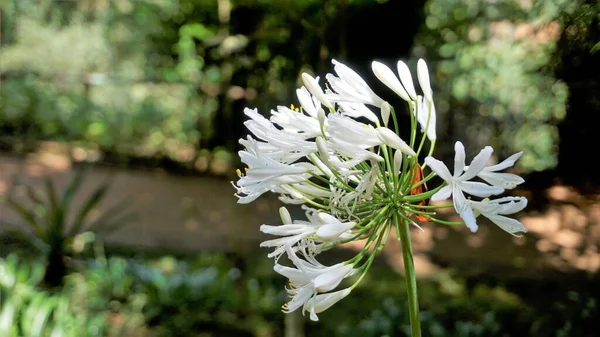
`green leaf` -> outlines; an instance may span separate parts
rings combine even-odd
[[[30,226],[37,233],[42,234],[41,227],[36,215],[33,211],[29,210],[21,203],[17,201],[12,198],[7,198],[6,202],[10,207],[12,209],[20,216],[25,220],[26,224]]]
[[[79,232],[83,225],[89,213],[101,202],[107,191],[109,186],[106,184],[101,186],[97,189],[94,192],[87,200],[77,216],[76,216],[73,224],[69,232],[69,236],[73,236]]]
[[[69,205],[70,205],[72,201],[74,196],[79,189],[83,180],[84,175],[82,170],[78,170],[73,177],[67,188],[62,196],[61,202],[61,206],[64,214],[68,214]]]

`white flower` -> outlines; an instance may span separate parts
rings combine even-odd
[[[234,186],[237,190],[238,203],[248,203],[254,200],[267,191],[275,189],[284,184],[299,183],[307,180],[310,175],[308,172],[315,171],[317,167],[308,163],[284,164],[277,161],[264,155],[254,139],[248,136],[247,140],[240,139],[240,143],[246,146],[246,150],[239,151],[238,154],[242,162],[246,164],[248,168],[245,175],[238,171],[240,178]]]
[[[317,115],[320,108],[321,110],[321,102],[315,96],[311,95],[307,88],[304,86],[296,90],[297,97],[300,104],[304,111],[310,116],[315,119],[317,119]]]
[[[412,101],[408,94],[392,70],[388,67],[382,63],[376,61],[372,62],[372,71],[380,81],[393,91],[404,100],[408,102]]]
[[[325,94],[319,85],[318,80],[306,73],[303,73],[301,76],[304,84],[308,91],[324,105],[330,109],[334,108],[333,104],[328,100]]]
[[[374,159],[378,161],[383,161],[382,157],[366,149],[383,144],[379,138],[375,129],[371,126],[357,121],[351,118],[335,114],[329,114],[329,126],[327,130],[330,136],[328,142],[331,149],[344,156],[352,158],[356,158],[362,161],[370,159]]]
[[[398,71],[401,82],[406,91],[413,101],[417,101],[417,96],[412,79],[410,71],[407,65],[403,61],[399,60],[397,64]]]
[[[321,221],[319,228],[316,233],[318,239],[325,240],[336,240],[344,233],[355,227],[356,222],[352,221],[346,222],[342,222],[333,216],[326,213],[321,212],[317,215]]]
[[[309,300],[319,293],[330,291],[334,289],[341,283],[344,278],[351,276],[357,271],[353,269],[353,264],[338,263],[332,266],[325,266],[320,263],[310,255],[304,260],[299,258],[290,245],[285,247],[288,256],[296,268],[287,267],[276,263],[273,269],[278,273],[288,278],[290,287],[286,289],[288,293],[292,298],[289,302],[284,305],[284,312],[290,312],[294,311],[300,307],[306,305]]]
[[[376,124],[379,124],[379,120],[375,114],[368,108],[364,104],[360,103],[339,102],[338,105],[342,108],[338,110],[340,111],[341,115],[345,116],[349,116],[354,118],[358,118],[363,117]],[[385,101],[384,104],[388,104]]]
[[[268,254],[268,257],[274,257],[277,259],[284,251],[286,246],[292,246],[304,238],[311,237],[312,240],[320,242],[337,240],[348,235],[350,230],[355,227],[356,222],[352,221],[347,222],[343,222],[331,215],[323,212],[317,212],[315,209],[307,208],[306,213],[307,221],[297,220],[292,222],[287,220],[289,217],[289,213],[283,206],[280,212],[284,224],[275,226],[273,225],[261,225],[260,231],[267,234],[282,236],[282,238],[273,239],[265,241],[260,244],[261,247],[275,247],[274,251]]]
[[[311,153],[316,152],[317,148],[314,142],[305,140],[306,136],[295,132],[287,132],[284,130],[280,130],[273,125],[272,122],[265,118],[255,109],[251,109],[245,108],[244,113],[251,119],[243,123],[258,139],[265,141],[257,144],[260,152],[264,155],[282,163],[291,163]],[[248,144],[241,140],[242,145],[248,146]]]
[[[498,173],[496,172],[507,168],[513,166],[523,153],[519,152],[514,154],[500,163],[492,166],[486,167],[478,174],[478,178],[479,177],[488,183],[492,185],[502,187],[506,189],[511,189],[524,182],[523,178],[515,174],[507,173]]]
[[[417,75],[420,86],[423,92],[425,97],[428,101],[432,101],[432,90],[430,85],[430,81],[428,68],[426,63],[423,59],[419,59],[417,65]]]
[[[320,294],[314,297],[307,301],[303,308],[303,312],[305,311],[310,313],[310,319],[313,321],[318,321],[318,316],[315,314],[323,312],[339,301],[349,295],[351,291],[349,287],[348,288],[334,292],[325,294]]]
[[[452,176],[446,165],[442,162],[431,157],[426,157],[425,162],[438,176],[444,180],[447,184],[430,198],[433,201],[439,201],[444,200],[452,196],[455,210],[462,218],[467,226],[472,232],[476,231],[478,227],[472,210],[463,192],[480,197],[485,197],[502,193],[505,189],[495,186],[490,186],[484,183],[468,181],[482,171],[494,150],[489,146],[485,147],[473,160],[468,169],[464,172],[465,164],[465,151],[462,142],[455,142],[455,152],[454,173]]]
[[[355,72],[344,64],[336,60],[332,60],[335,72],[339,77],[332,74],[327,74],[326,78],[334,92],[327,93],[326,97],[332,101],[339,102],[363,103],[373,105],[380,108],[384,101],[377,95],[373,91],[362,78]]]
[[[475,216],[482,215],[490,219],[495,224],[505,231],[514,236],[518,233],[522,232],[524,233],[528,232],[527,228],[519,221],[505,216],[504,215],[516,213],[524,209],[527,205],[527,199],[524,197],[505,197],[499,199],[491,200],[487,198],[479,202],[475,201],[470,201],[471,206],[475,212]]]
[[[402,154],[403,153],[399,150],[397,150],[394,152],[393,163],[393,168],[394,176],[399,176],[401,170],[403,157]]]
[[[385,126],[387,127],[389,120],[389,119],[391,112],[391,106],[388,102],[384,102],[381,107],[381,114],[384,125]]]
[[[416,156],[416,154],[412,148],[407,144],[393,131],[385,127],[378,127],[376,130],[376,134],[381,141],[387,145],[393,148],[401,151],[406,154],[410,156]]]
[[[416,102],[413,102],[413,112],[416,116],[417,120],[421,126],[421,132],[426,132],[427,137],[432,141],[437,138],[436,133],[436,114],[435,107],[432,101],[430,101],[419,95]]]
[[[313,138],[321,134],[321,130],[319,121],[311,116],[308,116],[301,112],[297,112],[289,108],[282,106],[278,106],[276,111],[272,110],[271,113],[270,121],[280,126],[286,133],[290,134],[290,137],[305,139]],[[303,112],[307,112],[306,108],[303,108]]]

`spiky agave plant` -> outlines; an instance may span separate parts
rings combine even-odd
[[[79,209],[73,209],[72,204],[85,179],[84,170],[78,170],[73,177],[62,194],[58,190],[53,180],[49,177],[45,177],[43,194],[36,190],[31,184],[14,184],[6,198],[7,205],[23,220],[18,223],[10,223],[4,220],[1,222],[18,230],[24,230],[28,238],[46,255],[48,263],[43,279],[45,284],[49,286],[59,286],[67,270],[65,259],[73,254],[72,245],[75,237],[84,232],[92,232],[99,235],[106,235],[135,219],[135,214],[126,210],[129,204],[120,202],[109,208],[100,215],[92,219],[91,214],[102,202],[111,184],[105,183],[95,188]],[[24,199],[16,197],[15,186],[22,186],[24,190]]]

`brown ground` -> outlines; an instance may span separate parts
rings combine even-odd
[[[441,267],[451,267],[474,273],[497,273],[527,276],[539,276],[560,272],[594,274],[600,269],[600,194],[583,196],[571,187],[555,185],[534,192],[525,190],[518,192],[529,196],[531,206],[519,217],[531,232],[517,239],[491,224],[482,223],[478,232],[472,235],[466,228],[454,228],[425,223],[422,231],[415,229],[413,235],[417,272],[423,276]],[[96,214],[114,204],[125,200],[138,215],[138,220],[125,226],[104,239],[106,243],[138,247],[162,247],[170,249],[193,251],[220,250],[246,253],[257,250],[258,242],[265,237],[257,230],[261,223],[278,223],[277,211],[279,204],[274,197],[266,197],[250,205],[237,205],[229,179],[171,175],[159,170],[138,170],[96,166],[89,170],[82,192],[75,202],[75,207],[80,205],[84,196],[89,194],[94,187],[108,179],[113,184],[108,196]],[[21,180],[41,188],[44,175],[49,175],[64,188],[72,173],[70,160],[62,154],[45,153],[24,159],[0,155],[0,193],[6,193],[14,183],[14,177],[20,176]],[[386,247],[385,259],[395,270],[402,271],[399,242],[392,238]],[[11,221],[17,219],[10,209],[0,203],[0,220]],[[345,248],[352,250],[360,247],[359,242]]]

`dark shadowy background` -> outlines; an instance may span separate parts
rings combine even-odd
[[[278,224],[276,196],[264,196],[251,205],[237,205],[229,181],[236,178],[238,139],[245,136],[243,108],[256,106],[265,116],[275,106],[293,104],[302,71],[322,77],[332,71],[331,58],[341,60],[360,73],[381,96],[398,107],[398,119],[408,121],[402,102],[372,75],[369,64],[376,59],[393,67],[400,58],[414,70],[419,57],[429,64],[438,118],[437,157],[451,161],[454,141],[463,140],[471,157],[487,144],[494,146],[496,162],[516,152],[525,151],[515,170],[527,179],[514,193],[529,197],[529,207],[518,216],[531,232],[517,239],[486,223],[478,233],[429,224],[414,234],[424,336],[594,336],[594,318],[599,315],[598,270],[600,266],[600,197],[595,159],[599,143],[596,130],[600,120],[600,5],[594,0],[512,0],[500,1],[404,0],[4,0],[0,8],[0,335],[124,336],[406,336],[408,323],[399,244],[392,240],[363,284],[314,324],[298,314],[286,316],[279,311],[285,300],[284,282],[258,245],[265,237],[257,230],[262,223]],[[361,249],[350,244],[327,256],[334,262]]]

